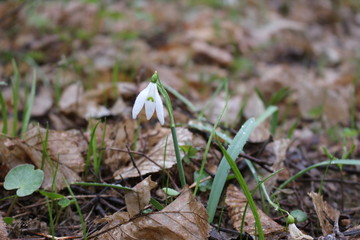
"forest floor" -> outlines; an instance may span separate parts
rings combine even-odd
[[[110,1],[89,0],[63,1],[14,1],[0,1],[0,80],[1,84],[0,193],[0,239],[256,239],[263,234],[266,239],[315,239],[333,234],[334,239],[360,239],[360,167],[360,3],[356,0],[339,1],[323,0],[284,1],[280,0],[212,1]],[[132,111],[136,97],[149,83],[155,70],[169,94],[174,114],[164,108],[165,122],[162,126],[156,116],[147,121],[144,110],[133,120]],[[254,199],[262,227],[258,229],[246,190],[239,186],[236,171],[217,172],[220,161],[232,160],[223,157],[222,144],[231,154],[231,141],[238,154],[232,155]],[[243,149],[234,143],[242,125],[252,124],[252,118],[256,118],[256,126]],[[171,129],[171,114],[174,118],[186,183],[182,184]],[[214,184],[216,174],[226,180],[225,186]],[[222,196],[215,204],[209,200],[213,192]],[[297,218],[294,225],[289,220],[288,213]],[[205,170],[199,179],[202,162]],[[295,233],[295,224],[303,233]],[[23,164],[32,164],[37,170]],[[211,206],[216,210],[212,217]]]

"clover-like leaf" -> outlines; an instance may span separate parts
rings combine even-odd
[[[18,189],[16,193],[19,197],[27,196],[31,194],[35,191],[39,189],[43,181],[44,175],[43,171],[39,169],[35,170],[34,165],[28,164],[22,164],[24,165],[19,165],[15,167],[9,171],[5,178],[4,187],[7,190]]]

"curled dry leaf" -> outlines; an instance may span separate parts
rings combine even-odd
[[[339,211],[331,207],[327,202],[323,201],[323,199],[322,195],[320,195],[314,192],[307,193],[312,199],[316,213],[318,217],[321,227],[324,236],[330,234],[334,233],[334,223],[338,223],[340,215]]]
[[[139,175],[138,171],[139,169],[141,175],[158,172],[164,168],[166,169],[170,168],[176,164],[176,160],[174,148],[173,143],[172,136],[173,135],[169,134],[160,140],[155,146],[151,152],[147,154],[147,157],[143,157],[135,161],[135,163],[138,169],[137,170],[133,165],[117,170],[114,174],[115,179],[138,177]],[[185,128],[177,128],[177,133],[178,141],[179,145],[185,145],[191,142],[194,147],[200,146],[203,142],[198,138],[196,138],[190,131]],[[166,154],[166,158],[164,162],[164,152],[166,141],[167,140]]]
[[[93,234],[98,240],[111,240],[115,239],[130,240],[151,240],[155,239],[170,240],[197,240],[208,239],[209,225],[207,221],[207,213],[202,204],[196,201],[190,190],[185,190],[177,199],[166,207],[161,211],[130,219],[127,223],[123,221],[127,218],[122,213],[118,218],[119,212],[107,218],[109,223],[101,230]]]
[[[151,190],[157,186],[157,183],[151,180],[151,176],[150,176],[145,179],[132,188],[133,190],[134,191],[130,191],[125,194],[125,201],[127,209],[128,212],[130,217],[132,217],[139,213],[149,203],[151,196]]]
[[[242,221],[242,218],[247,200],[244,194],[234,185],[230,185],[227,189],[225,203],[228,209],[228,213],[233,225],[236,230],[240,229]],[[266,238],[284,231],[284,227],[280,225],[274,221],[263,212],[259,208],[258,211],[264,234]],[[251,235],[255,235],[255,221],[252,212],[248,206],[245,217],[244,231]]]
[[[288,239],[293,240],[313,240],[313,237],[312,237],[308,235],[303,234],[297,227],[295,224],[289,224],[288,229],[290,234],[290,238]]]
[[[41,188],[51,190],[54,173],[57,167],[56,178],[56,185],[58,191],[65,187],[64,178],[70,183],[80,180],[78,173],[82,172],[84,168],[84,159],[82,154],[87,150],[87,142],[79,131],[75,130],[67,131],[55,131],[49,130],[48,135],[48,143],[47,150],[48,158],[45,157],[44,166],[44,180]],[[41,168],[43,157],[43,145],[42,143],[45,139],[46,129],[36,127],[32,127],[24,134],[24,140],[17,139],[8,139],[5,143],[6,149],[0,148],[0,150],[4,158],[1,159],[4,164],[13,166],[11,159],[18,158],[22,160],[16,162],[16,165],[24,163],[33,163],[37,168]]]

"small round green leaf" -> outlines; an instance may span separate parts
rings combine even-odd
[[[22,164],[24,165],[19,165],[15,167],[9,171],[5,178],[4,187],[7,191],[8,190],[18,189],[16,193],[19,197],[22,197],[30,195],[35,191],[39,189],[43,181],[44,175],[43,171],[39,169],[35,170],[33,165],[29,164]]]
[[[40,194],[41,194],[46,197],[49,197],[51,199],[61,199],[65,197],[66,196],[57,193],[44,191],[43,190],[39,190]]]
[[[162,188],[163,191],[168,195],[174,197],[179,195],[180,193],[177,191],[171,188]]]
[[[290,212],[291,216],[293,216],[295,218],[296,222],[302,222],[306,221],[308,217],[307,218],[307,214],[303,211],[298,209],[296,210],[294,210]]]
[[[58,201],[58,205],[62,207],[60,208],[65,208],[69,206],[71,204],[75,202],[74,200],[70,200],[66,198],[64,198]]]

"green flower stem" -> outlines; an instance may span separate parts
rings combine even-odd
[[[169,114],[170,120],[170,125],[173,141],[177,163],[178,170],[179,172],[179,176],[181,184],[182,187],[186,185],[186,183],[184,171],[180,154],[180,150],[177,138],[176,127],[173,115],[173,111],[171,103],[170,98],[166,90],[162,84],[159,78],[157,71],[156,70],[152,77],[151,81],[156,83],[159,91],[163,97]]]

